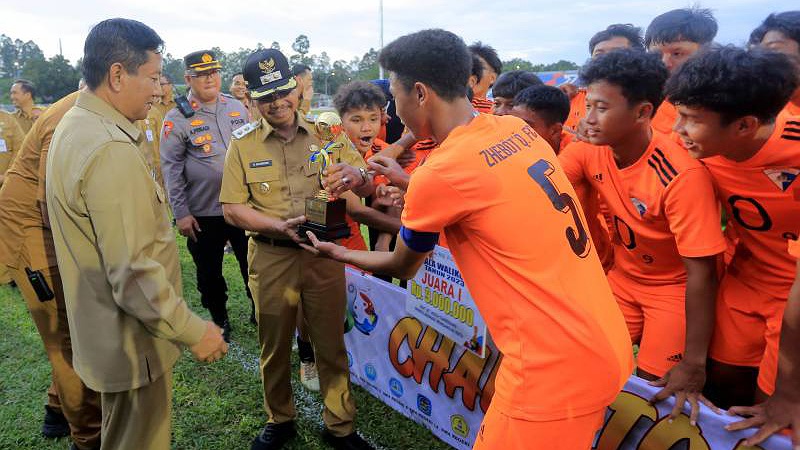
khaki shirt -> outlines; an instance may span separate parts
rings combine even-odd
[[[205,331],[205,322],[188,308],[182,297],[182,288],[176,241],[169,220],[163,191],[153,179],[139,146],[142,137],[138,128],[110,105],[90,92],[81,92],[74,107],[64,116],[54,133],[47,162],[47,205],[63,287],[72,343],[74,368],[88,387],[100,392],[119,392],[135,389],[151,383],[169,371],[181,353],[177,343],[193,345],[200,341]]]
[[[320,141],[315,133],[314,126],[297,114],[298,132],[292,141],[286,142],[275,133],[270,125],[263,119],[255,123],[251,131],[233,140],[227,154],[220,198],[220,202],[232,204],[248,204],[256,210],[270,217],[284,220],[305,214],[305,200],[316,195],[321,188],[318,180],[319,166],[317,162],[309,165],[310,149],[312,145],[321,146]],[[344,144],[332,154],[332,161],[346,163],[355,167],[367,167],[360,154],[347,139],[342,139]],[[285,239],[287,236],[277,235],[272,237]]]
[[[162,130],[160,146],[162,173],[168,190],[170,204],[176,219],[180,219],[190,215],[203,217],[222,216],[222,210],[219,198],[225,156],[234,130],[248,123],[248,113],[243,104],[227,94],[221,94],[214,104],[200,104],[191,94],[188,99],[196,114],[186,119],[176,108],[167,113]]]
[[[73,92],[55,103],[42,114],[25,137],[20,150],[6,174],[6,182],[0,191],[0,263],[19,269],[26,267],[36,270],[40,270],[57,265],[49,226],[45,224],[42,212],[45,196],[46,155],[56,126],[64,115],[74,104],[78,96],[78,92]]]
[[[144,136],[140,149],[144,152],[146,160],[152,171],[153,176],[162,188],[164,188],[164,183],[161,171],[160,156],[160,133],[164,117],[158,109],[154,106],[149,109],[147,117],[143,120],[136,121],[136,124]]]
[[[9,167],[12,161],[21,148],[25,133],[15,119],[13,115],[4,111],[0,111],[0,177],[4,174]],[[2,184],[2,178],[0,178],[0,184]]]
[[[168,102],[164,103],[157,103],[152,106],[159,111],[162,117],[166,116],[169,111],[176,107],[176,103],[173,98],[170,98]]]
[[[33,124],[42,113],[44,112],[45,108],[37,106],[33,106],[31,114],[26,114],[23,110],[18,109],[13,113],[18,123],[26,134],[31,128]]]

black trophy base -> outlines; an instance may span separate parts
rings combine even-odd
[[[306,231],[312,231],[318,240],[330,242],[340,239],[347,238],[351,236],[350,228],[346,223],[344,224],[332,226],[319,224],[312,222],[305,222],[299,226],[299,233],[301,237],[306,238]]]

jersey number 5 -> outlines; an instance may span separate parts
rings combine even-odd
[[[573,252],[582,259],[588,255],[589,247],[589,238],[586,229],[581,220],[577,205],[575,201],[569,194],[558,191],[550,176],[554,172],[554,168],[550,162],[543,159],[541,159],[528,168],[528,174],[545,192],[555,209],[565,214],[571,213],[573,219],[576,227],[566,227],[566,237]]]

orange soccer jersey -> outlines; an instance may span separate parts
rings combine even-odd
[[[653,131],[653,137],[648,148],[638,161],[623,169],[618,169],[612,150],[606,146],[601,147],[582,142],[576,142],[568,146],[559,156],[567,176],[577,186],[588,186],[597,191],[608,208],[614,235],[614,267],[632,281],[649,286],[663,286],[674,295],[682,295],[687,274],[681,257],[701,257],[715,255],[725,250],[725,242],[720,229],[719,209],[709,174],[702,164],[690,157],[686,151],[662,134]]]
[[[784,123],[792,117],[800,116],[800,94],[796,94],[785,106],[783,110],[779,114],[776,120],[777,123]]]
[[[474,96],[472,100],[472,104],[474,109],[481,113],[491,114],[493,109],[494,103],[486,98]]]
[[[738,241],[733,258],[728,267],[727,272],[752,288],[774,297],[786,299],[795,275],[795,259],[785,251],[787,239],[796,239],[800,220],[800,181],[796,180],[800,171],[800,116],[789,116],[776,123],[774,132],[758,153],[746,161],[736,162],[718,156],[702,160],[712,175],[716,187]]]
[[[651,125],[653,129],[665,135],[670,136],[673,132],[672,130],[678,117],[678,113],[676,107],[666,99],[660,105],[651,121]]]
[[[633,368],[629,336],[588,235],[585,220],[572,188],[549,145],[527,125],[516,117],[479,114],[468,124],[456,128],[412,175],[402,219],[404,228],[420,232],[438,232],[443,230],[456,262],[499,350],[505,355],[497,376],[492,406],[509,417],[535,421],[560,420],[597,412],[612,402]],[[588,377],[586,367],[602,368]]]
[[[576,130],[579,123],[586,113],[586,98],[587,92],[585,88],[580,88],[575,95],[570,101],[570,112],[564,126],[572,130]]]

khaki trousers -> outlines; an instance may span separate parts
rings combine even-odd
[[[348,363],[344,340],[344,323],[346,302],[344,264],[316,257],[305,250],[275,246],[250,239],[248,251],[249,286],[254,298],[259,331],[260,349],[260,365],[264,391],[264,403],[269,423],[283,423],[294,419],[296,415],[290,380],[290,357],[293,337],[296,326],[297,308],[301,303],[310,338],[314,348],[324,406],[323,419],[327,428],[336,436],[346,436],[354,431],[355,404],[351,395]]]
[[[101,450],[170,450],[171,436],[172,370],[162,376],[151,383],[138,389],[113,393],[102,393],[102,445]]]
[[[72,351],[63,293],[58,267],[52,267],[41,271],[47,283],[55,294],[55,299],[43,303],[39,300],[23,268],[9,268],[11,275],[26,302],[27,307],[42,340],[52,369],[51,385],[48,391],[48,405],[65,416],[70,426],[72,439],[80,449],[90,449],[99,447],[101,419],[100,396],[84,384],[74,370],[72,364]]]

